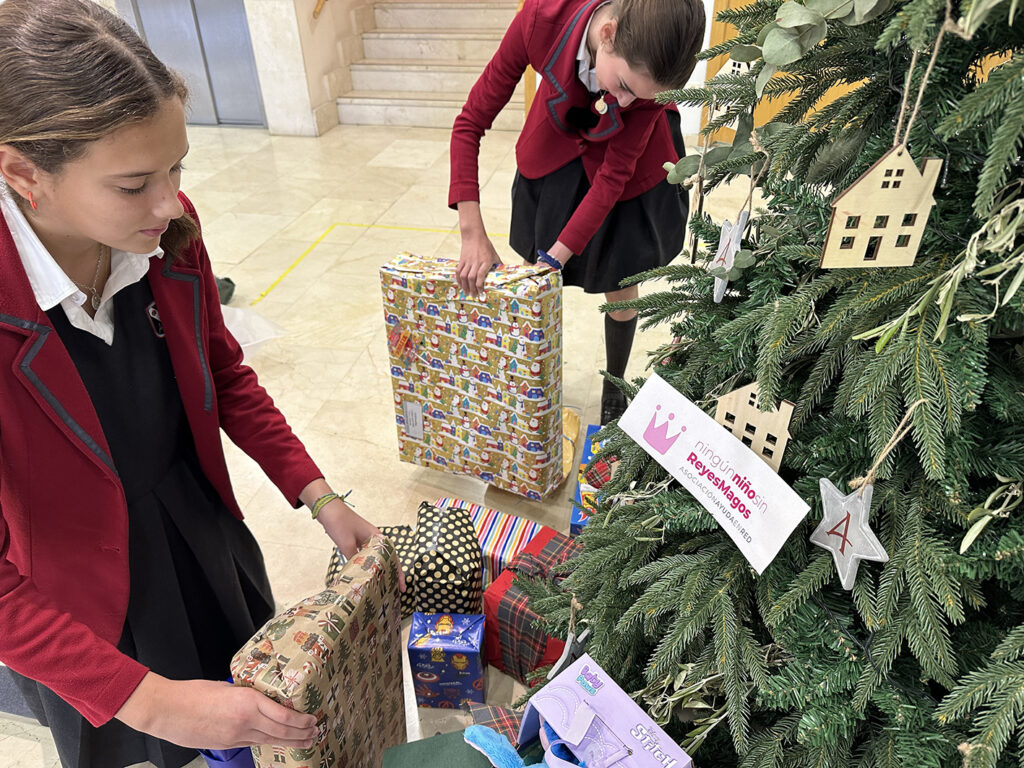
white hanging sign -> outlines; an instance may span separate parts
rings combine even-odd
[[[759,574],[770,564],[792,532],[809,510],[809,506],[758,456],[697,406],[682,395],[655,373],[647,381],[619,420],[619,426],[682,484],[717,520]]]

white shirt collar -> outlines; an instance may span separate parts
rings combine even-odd
[[[588,22],[582,38],[580,47],[577,55],[578,65],[578,75],[580,80],[591,94],[599,91],[592,59],[587,45],[589,37],[590,26],[596,13],[599,8],[609,3],[600,3],[594,10]]]
[[[37,304],[45,312],[60,304],[71,324],[102,339],[109,345],[113,342],[114,328],[112,299],[118,291],[141,280],[148,270],[150,258],[163,256],[163,250],[159,247],[146,254],[137,254],[111,248],[111,273],[104,288],[100,306],[92,318],[82,307],[88,298],[63,271],[42,243],[13,199],[13,194],[5,184],[0,183],[0,211],[7,224],[27,275]]]

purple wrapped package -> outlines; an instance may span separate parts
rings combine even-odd
[[[692,768],[692,761],[604,670],[586,654],[568,667],[528,700],[520,729],[518,743],[523,746],[538,737],[542,717],[577,758],[585,762],[588,767],[597,768],[613,765],[617,768]]]
[[[426,614],[417,612],[413,614],[408,646],[408,651],[418,707],[457,708],[465,701],[484,703],[484,666],[481,652],[484,639],[484,615]]]

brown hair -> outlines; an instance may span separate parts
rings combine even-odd
[[[696,56],[702,44],[705,28],[705,15],[702,0],[615,0],[612,5],[612,12],[618,23],[612,48],[633,68],[646,72],[657,85],[667,88],[683,88],[696,64]]]
[[[42,171],[57,175],[66,164],[83,156],[89,143],[100,139],[121,128],[153,117],[168,98],[187,99],[187,88],[182,78],[167,68],[125,22],[89,0],[5,0],[0,6],[0,143],[14,147]],[[172,256],[199,234],[195,220],[187,214],[171,222],[160,244]]]

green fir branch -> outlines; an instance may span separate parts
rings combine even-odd
[[[984,218],[993,213],[997,196],[1007,179],[1011,170],[1011,166],[1019,163],[1021,150],[1024,146],[1024,99],[1018,94],[1017,98],[1006,107],[999,124],[993,135],[993,139],[979,178],[974,210],[977,216]]]

